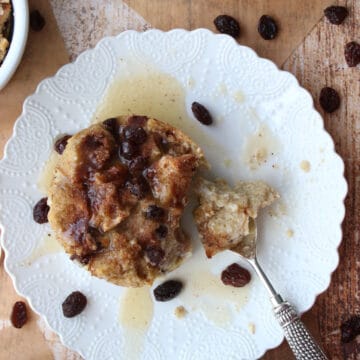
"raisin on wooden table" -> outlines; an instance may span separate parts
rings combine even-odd
[[[275,38],[278,32],[278,28],[276,23],[274,19],[271,17],[267,15],[263,15],[259,20],[258,25],[258,31],[262,38],[266,40],[271,40]]]
[[[319,100],[321,106],[325,112],[330,113],[331,113],[338,109],[340,105],[340,97],[337,91],[330,87],[324,87],[321,91],[320,93]]]
[[[342,323],[340,328],[341,332],[341,342],[344,343],[348,343],[355,339],[356,335],[360,335],[360,316],[358,315],[354,315],[343,323]]]
[[[353,67],[357,66],[360,62],[360,44],[354,41],[350,42],[345,45],[344,53],[345,59],[349,67]]]
[[[214,20],[214,24],[217,30],[221,33],[229,35],[235,38],[239,37],[240,33],[240,27],[238,21],[232,17],[228,15],[218,15]]]
[[[30,14],[30,25],[31,29],[37,32],[42,30],[44,27],[46,23],[44,18],[38,10],[32,10]]]
[[[27,309],[26,304],[22,301],[17,301],[13,306],[13,307],[10,319],[12,324],[15,328],[22,328],[27,321]]]
[[[348,15],[348,11],[346,7],[342,6],[329,6],[324,10],[324,14],[331,24],[340,25],[345,19]]]

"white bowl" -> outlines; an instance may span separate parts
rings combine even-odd
[[[21,60],[25,47],[27,39],[28,34],[29,22],[28,0],[12,0],[13,12],[14,23],[13,24],[13,34],[9,49],[4,61],[0,67],[0,90],[4,88],[15,72]]]

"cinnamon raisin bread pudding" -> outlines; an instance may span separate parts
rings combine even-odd
[[[225,181],[219,180],[213,182],[200,178],[196,182],[195,190],[199,198],[199,206],[195,209],[194,214],[195,220],[207,257],[211,258],[214,254],[227,249],[236,249],[241,253],[247,249],[251,250],[246,238],[251,232],[252,219],[256,218],[260,209],[270,205],[275,200],[279,197],[278,193],[262,181],[247,182],[241,181],[232,189]]]
[[[158,120],[142,116],[120,116],[89,127],[73,136],[69,139],[57,165],[49,190],[49,222],[57,238],[71,258],[80,261],[93,275],[123,286],[137,287],[152,283],[155,277],[178,266],[191,250],[189,239],[180,227],[180,219],[187,201],[187,193],[194,174],[198,167],[205,162],[202,151],[192,140],[179,130]]]

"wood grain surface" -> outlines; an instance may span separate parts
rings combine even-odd
[[[165,30],[177,28],[193,29],[203,27],[216,31],[213,21],[219,14],[227,14],[233,16],[239,21],[241,28],[241,34],[238,40],[240,44],[251,46],[259,55],[270,59],[280,66],[300,43],[322,16],[324,7],[334,2],[333,0],[318,0],[314,1],[308,0],[299,1],[295,0],[182,0],[124,0],[127,4],[135,10],[154,27]],[[277,21],[279,28],[279,35],[275,41],[267,41],[261,38],[257,30],[257,24],[260,17],[265,14],[270,15]]]
[[[23,102],[27,96],[34,92],[39,82],[46,77],[54,75],[58,68],[68,62],[68,58],[61,35],[59,34],[54,16],[47,0],[29,0],[30,9],[39,9],[46,19],[46,24],[43,30],[39,32],[29,31],[28,41],[22,61],[10,83],[0,93],[0,159],[3,154],[3,148],[6,141],[11,135],[14,122],[21,113]]]
[[[340,248],[340,266],[333,275],[329,289],[317,298],[316,304],[303,318],[315,337],[322,342],[329,357],[334,360],[347,359],[351,360],[360,359],[360,346],[355,342],[345,348],[341,346],[339,327],[341,322],[352,314],[360,312],[359,298],[360,294],[359,257],[360,155],[359,133],[360,129],[360,66],[348,69],[343,56],[344,43],[354,40],[360,42],[359,24],[360,18],[360,0],[341,1],[349,8],[350,15],[343,25],[335,26],[322,17],[323,7],[333,1],[319,0],[315,1],[277,0],[151,0],[80,0],[73,2],[62,0],[50,0],[69,55],[73,59],[84,49],[94,45],[102,36],[115,34],[126,29],[145,30],[151,26],[166,30],[175,27],[193,28],[204,27],[214,30],[212,22],[215,16],[225,12],[240,20],[242,32],[238,42],[251,46],[261,55],[271,59],[295,75],[303,86],[308,89],[315,99],[315,105],[324,116],[325,126],[335,140],[336,149],[345,161],[349,192],[346,202],[347,214],[343,225],[344,239]],[[10,136],[13,123],[21,111],[23,99],[34,90],[36,85],[42,78],[53,74],[67,59],[65,48],[46,0],[30,0],[30,7],[40,9],[47,19],[46,32],[30,33],[28,46],[21,66],[12,82],[0,95],[0,157],[6,139]],[[19,299],[1,265],[0,272],[0,359],[33,359],[80,360],[80,356],[62,346],[57,336],[51,332],[40,318],[31,312],[29,324],[20,330],[11,328],[8,320],[13,302]],[[331,86],[338,90],[342,98],[341,109],[330,115],[324,114],[318,105],[318,95],[322,86]],[[271,15],[278,20],[280,27],[279,37],[273,41],[262,41],[256,30],[257,19],[264,13]],[[262,358],[268,360],[285,360],[294,358],[285,343],[278,348],[270,351]]]
[[[360,218],[360,108],[360,65],[354,68],[349,68],[345,62],[344,53],[344,46],[347,42],[355,40],[360,43],[360,0],[349,0],[341,2],[350,10],[350,15],[341,26],[331,25],[325,18],[314,28],[302,44],[285,63],[284,68],[294,74],[302,86],[309,90],[315,100],[315,106],[323,116],[326,130],[332,135],[335,143],[336,151],[341,155],[345,162],[345,173],[349,188],[348,195],[346,199],[346,216],[343,225],[343,240],[339,249],[340,263],[333,275],[329,289],[321,296],[317,300],[313,311],[317,312],[321,339],[331,359],[360,359],[360,345],[355,342],[345,347],[341,347],[339,328],[341,322],[356,313],[360,315],[360,264],[359,260],[360,250],[360,234],[359,230]],[[330,86],[337,90],[341,97],[341,108],[332,114],[326,114],[319,105],[318,98],[320,91],[323,86]]]

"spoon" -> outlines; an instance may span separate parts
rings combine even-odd
[[[273,305],[273,310],[276,318],[283,329],[285,337],[294,355],[297,360],[326,360],[328,359],[320,347],[316,342],[303,323],[292,305],[281,297],[274,288],[262,269],[256,257],[256,250],[257,232],[255,220],[251,219],[250,226],[250,234],[236,247],[231,250],[237,253],[251,265],[257,274],[270,295],[270,299]]]

